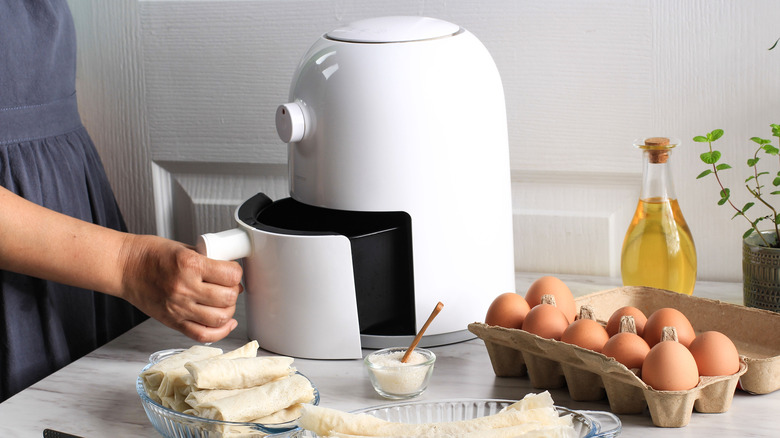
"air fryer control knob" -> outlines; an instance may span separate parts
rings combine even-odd
[[[302,105],[298,101],[281,105],[277,108],[276,115],[276,127],[279,136],[284,143],[289,143],[301,141],[306,136],[306,122],[305,111]]]

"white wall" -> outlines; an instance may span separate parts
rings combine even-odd
[[[698,157],[704,148],[690,139],[718,127],[727,131],[720,147],[726,160],[735,167],[728,179],[740,204],[747,200],[741,188],[750,136],[770,137],[769,123],[780,123],[780,49],[767,50],[780,35],[780,2],[771,0],[729,0],[669,1],[655,0],[447,1],[215,0],[211,1],[157,0],[70,0],[79,32],[79,95],[84,120],[97,142],[132,230],[159,233],[188,241],[198,234],[231,226],[231,209],[257,190],[285,196],[285,147],[274,132],[274,108],[286,100],[291,75],[304,51],[321,34],[341,24],[368,16],[403,14],[432,16],[456,23],[475,33],[492,53],[502,76],[506,95],[514,195],[516,264],[518,270],[619,276],[619,254],[624,232],[637,201],[642,156],[630,146],[634,139],[653,134],[683,138],[683,145],[675,151],[672,162],[679,201],[697,243],[700,279],[741,281],[741,223],[729,220],[733,213],[715,204],[719,197],[713,180],[694,180],[704,168]],[[163,207],[154,211],[154,193]]]

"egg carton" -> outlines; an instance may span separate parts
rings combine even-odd
[[[780,389],[780,341],[769,335],[780,332],[780,314],[651,288],[637,287],[622,287],[576,298],[577,306],[588,304],[594,307],[596,319],[603,324],[616,309],[628,305],[637,307],[647,315],[661,307],[675,307],[688,317],[697,332],[718,330],[730,337],[740,351],[740,371],[730,376],[701,377],[698,385],[689,391],[657,391],[645,384],[637,375],[638,370],[630,370],[612,358],[577,346],[541,337],[521,330],[498,327],[476,322],[469,325],[469,330],[484,341],[496,376],[528,376],[533,386],[542,389],[567,388],[574,401],[594,401],[607,398],[613,413],[620,414],[640,414],[648,407],[654,425],[661,427],[682,427],[688,424],[693,411],[705,413],[721,413],[729,410],[737,384],[749,392],[761,394]]]

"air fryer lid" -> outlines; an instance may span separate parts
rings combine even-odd
[[[419,41],[445,37],[454,35],[462,31],[459,26],[442,20],[426,17],[402,16],[390,16],[373,18],[357,21],[331,31],[326,34],[326,38],[337,41],[361,43],[383,43]]]

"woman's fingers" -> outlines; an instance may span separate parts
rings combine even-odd
[[[228,336],[230,332],[236,328],[238,323],[235,319],[231,319],[225,324],[219,327],[209,327],[190,321],[183,321],[181,327],[176,329],[197,342],[204,343],[216,342]]]
[[[240,264],[234,261],[223,261],[210,259],[201,255],[202,259],[201,277],[204,282],[217,285],[232,287],[240,284],[243,273]]]
[[[197,289],[190,294],[195,303],[207,307],[222,308],[235,307],[236,302],[241,289],[241,285],[231,286],[231,287],[212,284],[203,282],[196,286]]]

